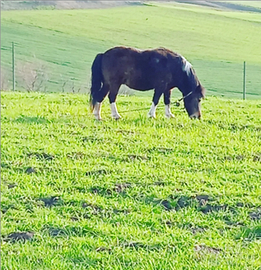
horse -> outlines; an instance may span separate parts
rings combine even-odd
[[[123,84],[134,90],[145,91],[154,89],[154,93],[151,107],[149,111],[148,116],[152,118],[156,118],[156,110],[160,97],[164,94],[165,114],[168,118],[174,117],[170,109],[170,104],[171,90],[176,87],[181,91],[183,96],[180,100],[184,100],[184,105],[189,117],[201,119],[201,108],[200,103],[201,99],[205,97],[205,88],[201,85],[191,64],[181,55],[166,48],[160,48],[144,50],[122,46],[118,46],[110,49],[103,53],[97,54],[92,64],[91,71],[92,72],[91,79],[90,105],[94,115],[97,120],[101,120],[101,103],[108,94],[110,104],[112,117],[117,120],[121,117],[117,109],[115,101],[120,87]]]

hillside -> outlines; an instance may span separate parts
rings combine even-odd
[[[11,71],[11,42],[15,42],[17,78],[17,88],[26,87],[32,83],[33,70],[37,70],[38,84],[41,91],[85,92],[89,89],[90,75],[90,66],[96,54],[116,45],[132,46],[144,49],[164,46],[182,54],[193,64],[202,82],[208,90],[209,95],[223,95],[227,97],[241,98],[243,61],[247,61],[247,86],[248,98],[256,98],[260,95],[261,75],[261,60],[259,44],[261,44],[260,30],[261,26],[260,16],[256,13],[218,10],[206,7],[178,3],[172,4],[153,3],[142,6],[119,7],[111,9],[61,10],[2,11],[1,30],[2,37],[1,50],[2,54],[1,64],[6,83],[6,88],[10,88]]]
[[[152,269],[214,269],[227,270],[258,269],[261,263],[260,190],[261,152],[260,136],[261,124],[261,103],[253,100],[247,102],[208,97],[203,103],[203,121],[191,121],[180,107],[172,108],[177,118],[169,120],[163,116],[164,107],[158,107],[157,119],[147,119],[147,113],[151,100],[145,97],[119,97],[118,108],[123,117],[121,121],[113,121],[110,116],[108,101],[103,106],[103,122],[95,122],[88,109],[86,95],[67,94],[19,93],[1,92],[1,233],[2,237],[1,254],[3,269],[56,269],[67,270]]]

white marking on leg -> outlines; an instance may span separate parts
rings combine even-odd
[[[148,114],[149,117],[152,118],[156,118],[156,111],[157,105],[154,104],[154,102],[152,102],[152,105]]]
[[[96,120],[101,120],[101,103],[97,102],[94,106],[93,114],[94,114]]]
[[[175,117],[171,112],[170,108],[170,104],[166,105],[165,106],[165,114],[167,118],[174,118]]]
[[[117,120],[118,119],[122,118],[121,117],[118,112],[117,110],[116,103],[114,102],[110,104],[112,117]]]

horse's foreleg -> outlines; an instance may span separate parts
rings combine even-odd
[[[156,118],[156,109],[157,105],[153,104],[155,103],[153,101],[152,104],[148,114],[148,117],[152,118]]]
[[[150,110],[148,114],[149,117],[152,118],[156,118],[156,109],[160,98],[162,94],[162,91],[160,91],[156,89],[155,88],[152,104]]]
[[[109,97],[110,104],[112,117],[116,120],[120,119],[121,117],[118,112],[116,105],[116,99],[118,92],[118,87],[116,91],[114,89],[113,92],[110,92],[108,97]]]
[[[171,113],[170,106],[170,99],[171,91],[169,90],[165,92],[164,95],[165,112],[166,117],[169,118],[174,118],[175,116]]]
[[[116,103],[114,102],[110,104],[111,108],[111,113],[113,118],[116,120],[120,119],[121,117],[118,112],[117,110]]]

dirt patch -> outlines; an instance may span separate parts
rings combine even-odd
[[[112,172],[111,170],[103,169],[99,169],[101,170],[97,170],[89,171],[85,173],[87,177],[88,176],[95,175],[93,176],[106,175],[111,174]]]
[[[113,212],[113,213],[117,215],[122,214],[126,215],[130,213],[132,211],[129,209],[115,209],[114,207]]]
[[[49,227],[48,230],[49,235],[53,237],[63,237],[67,235],[66,230],[62,228]]]
[[[34,157],[40,160],[52,160],[56,157],[55,156],[44,152],[39,153],[37,152],[30,152],[32,153],[28,153],[27,156],[30,158]]]
[[[207,246],[205,245],[197,245],[195,246],[194,247],[195,252],[203,254],[205,253],[218,254],[224,251],[220,248]]]
[[[261,153],[257,153],[253,155],[253,161],[256,162],[261,162]]]
[[[36,169],[32,167],[28,167],[25,171],[25,173],[30,174],[37,173],[37,170]]]
[[[92,187],[88,190],[92,193],[100,195],[112,195],[113,191],[111,189],[103,187],[95,186],[93,187]]]
[[[16,209],[17,211],[17,209],[13,204],[7,205],[3,203],[1,203],[1,210],[2,214],[4,214],[10,209]]]
[[[250,219],[255,220],[253,221],[257,221],[261,220],[261,208],[257,208],[256,211],[250,212],[249,215]]]
[[[64,204],[63,203],[63,200],[58,196],[50,196],[52,197],[39,198],[36,200],[41,201],[44,203],[44,206],[49,207],[60,205]]]
[[[132,154],[131,155],[127,155],[127,162],[129,160],[134,161],[138,160],[139,161],[147,161],[149,158],[146,156],[144,156]]]
[[[100,217],[110,217],[114,215],[112,214],[116,214],[117,215],[122,214],[126,215],[130,213],[130,210],[128,209],[115,209],[117,208],[109,209],[105,209],[99,206],[92,204],[86,203],[88,202],[83,202],[81,207],[85,209],[85,213],[81,216],[86,219],[91,218],[92,215],[96,215]]]
[[[86,209],[90,209],[91,210],[95,213],[98,213],[102,211],[103,209],[100,207],[96,205],[87,203],[88,202],[83,202],[82,204],[82,208]]]
[[[130,130],[118,130],[115,132],[125,135],[130,135],[141,134]]]
[[[17,185],[16,183],[11,183],[7,185],[8,189],[12,189],[18,186]]]
[[[98,142],[102,141],[102,139],[92,136],[87,136],[82,138],[82,142],[85,142],[83,143],[87,142],[94,143],[94,142]]]
[[[4,237],[3,238],[4,241],[13,243],[19,241],[23,242],[27,241],[31,241],[33,238],[35,233],[33,232],[14,232]]]
[[[170,184],[170,182],[164,181],[156,181],[154,182],[150,185],[161,186],[166,186]]]
[[[109,252],[110,253],[111,252],[111,248],[106,247],[102,246],[97,248],[96,247],[96,252]]]
[[[136,250],[140,248],[146,248],[147,246],[147,245],[141,242],[138,242],[132,241],[130,242],[126,242],[122,243],[122,246],[125,248],[129,247],[132,248],[136,249]]]
[[[169,200],[162,200],[160,203],[163,207],[165,210],[169,211],[173,209],[173,206]]]
[[[188,207],[193,206],[191,205],[195,204],[195,201],[193,197],[184,196],[180,196],[182,197],[179,197],[176,203],[175,210],[177,210]]]
[[[80,160],[86,158],[87,155],[85,153],[81,152],[74,152],[70,153],[67,153],[67,158],[69,158],[73,160]]]
[[[156,153],[154,152],[162,154],[166,154],[174,152],[174,149],[170,148],[160,147],[154,147],[150,149],[148,149],[148,152],[152,153],[150,152]]]
[[[128,189],[132,187],[131,183],[116,183],[114,188],[113,190],[118,193],[122,193],[126,191]]]
[[[235,156],[226,156],[222,159],[225,161],[233,161],[234,160],[241,161],[247,158],[246,157],[245,155],[237,155]]]
[[[213,212],[224,211],[228,211],[234,209],[232,208],[227,205],[217,205],[207,204],[203,206],[198,209],[200,211],[205,214]]]
[[[195,235],[199,233],[203,233],[206,232],[206,229],[201,227],[191,227],[189,230]]]
[[[155,198],[151,199],[147,199],[147,203],[152,203],[156,205],[161,205],[164,209],[165,210],[169,211],[173,210],[178,211],[184,208],[189,208],[189,207],[193,208],[202,213],[207,214],[212,212],[225,211],[236,212],[236,208],[225,204],[219,204],[215,202],[214,198],[208,195],[203,194],[201,195],[190,196],[180,195],[170,195],[169,198],[161,200]]]

